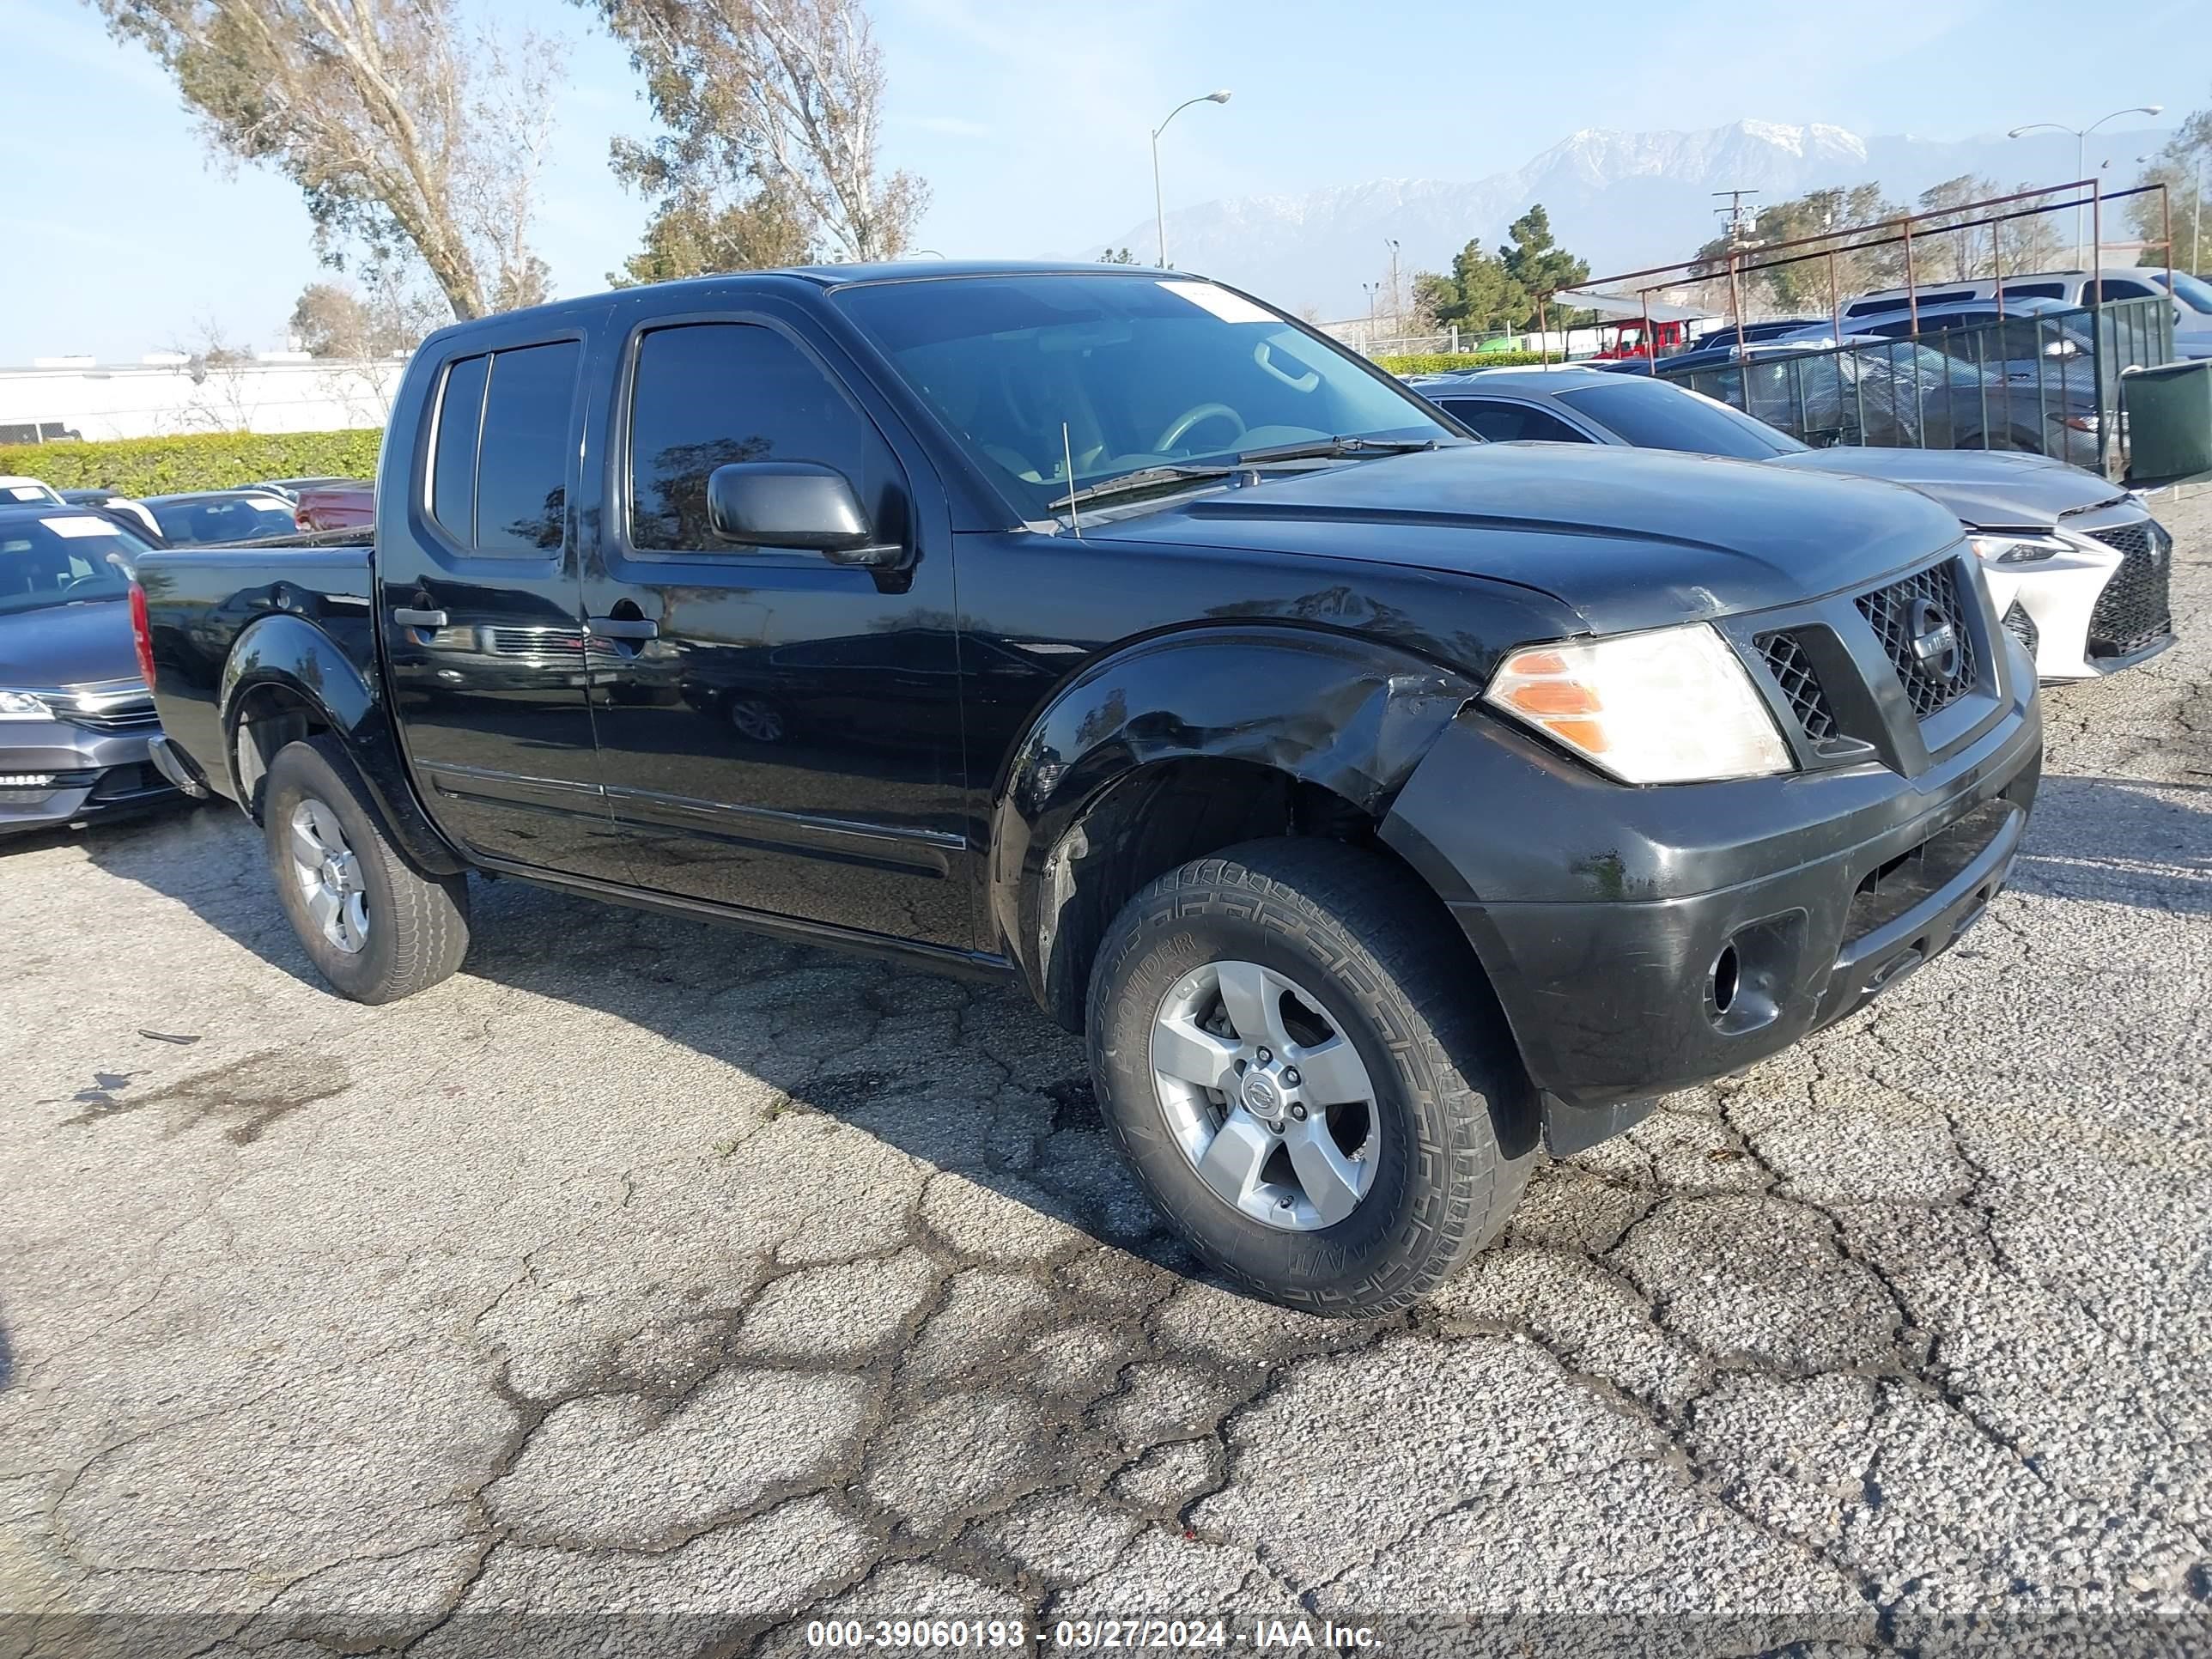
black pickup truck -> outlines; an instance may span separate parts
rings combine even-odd
[[[1504,1224],[1541,1145],[1571,1152],[1633,1124],[1652,1096],[1735,1071],[1839,1018],[1943,948],[1990,901],[2018,847],[2040,773],[2034,680],[1997,622],[1955,517],[1904,489],[1667,453],[1481,443],[1429,404],[1314,331],[1231,289],[1167,271],[931,264],[739,275],[635,289],[459,325],[429,339],[407,372],[384,443],[372,545],[149,554],[139,567],[166,768],[186,787],[232,797],[263,826],[281,897],[317,968],[345,995],[381,1003],[452,975],[468,942],[467,875],[477,871],[1019,981],[1051,1018],[1086,1034],[1102,1110],[1150,1192],[1209,1261],[1252,1288],[1324,1312],[1402,1306],[1465,1260]]]

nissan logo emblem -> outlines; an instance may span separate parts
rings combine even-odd
[[[1948,683],[1956,681],[1961,670],[1962,655],[1957,627],[1941,608],[1929,599],[1915,599],[1911,612],[1911,649],[1925,673]]]

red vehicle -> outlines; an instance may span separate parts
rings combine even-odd
[[[301,531],[318,531],[367,527],[374,522],[374,483],[367,481],[347,481],[301,489],[297,497],[297,519]]]
[[[1654,345],[1661,353],[1680,349],[1689,343],[1686,322],[1653,320],[1650,325],[1651,339],[1644,338],[1645,324],[1641,319],[1604,323],[1595,325],[1601,333],[1612,336],[1593,356],[1598,360],[1614,361],[1648,358],[1653,355]]]

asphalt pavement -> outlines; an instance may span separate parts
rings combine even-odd
[[[479,884],[468,966],[431,994],[373,1011],[322,991],[276,908],[257,834],[226,807],[0,848],[0,1654],[809,1652],[831,1621],[962,1617],[1050,1638],[1085,1618],[1192,1617],[1247,1651],[1265,1620],[1375,1629],[1385,1651],[1464,1651],[1470,1617],[1522,1651],[1659,1643],[1753,1653],[1791,1639],[1881,1650],[1971,1616],[2011,1639],[2127,1653],[2212,1632],[2212,495],[2159,508],[2179,533],[2179,647],[2140,671],[2047,695],[2049,777],[2013,884],[1961,945],[1814,1043],[1714,1087],[1675,1096],[1629,1137],[1540,1170],[1507,1238],[1408,1317],[1324,1323],[1244,1299],[1196,1274],[1101,1138],[1080,1048],[1013,994],[502,884]]]

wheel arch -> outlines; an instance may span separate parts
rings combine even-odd
[[[252,819],[260,823],[262,787],[270,762],[286,744],[319,732],[334,738],[401,852],[422,872],[454,875],[468,868],[421,807],[407,777],[386,702],[375,682],[331,637],[304,617],[279,615],[262,618],[242,633],[226,659],[216,698],[224,743],[224,762],[236,799]]]
[[[1399,647],[1317,628],[1235,626],[1182,630],[1140,641],[1091,665],[1060,689],[1013,748],[994,793],[987,896],[989,927],[1048,1012],[1070,1030],[1080,1030],[1091,961],[1112,916],[1149,880],[1191,860],[1238,842],[1275,835],[1318,836],[1355,842],[1402,862],[1376,836],[1392,796],[1478,687],[1466,677]]]

